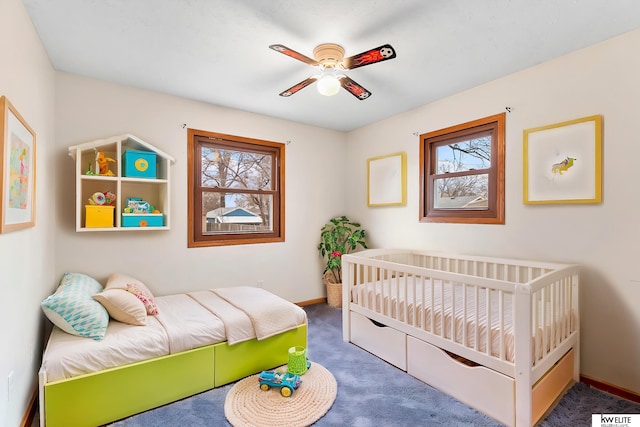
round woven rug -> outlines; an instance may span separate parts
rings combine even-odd
[[[224,407],[225,415],[228,421],[235,427],[309,426],[325,415],[333,404],[337,394],[337,383],[333,375],[324,367],[316,363],[312,362],[309,370],[301,376],[302,382],[290,397],[283,397],[277,387],[263,392],[259,387],[258,374],[246,378],[236,383],[227,394]],[[285,365],[276,369],[286,372],[287,366]]]

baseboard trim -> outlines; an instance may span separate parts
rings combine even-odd
[[[20,427],[30,427],[32,424],[35,417],[38,406],[37,403],[38,392],[37,387],[32,396],[27,409],[20,424]]]
[[[601,381],[595,379],[585,375],[580,375],[580,381],[592,387],[600,390],[617,396],[634,402],[640,403],[640,394],[624,388]]]
[[[327,302],[327,298],[325,297],[323,298],[319,298],[296,303],[297,306],[303,307],[315,304],[321,303],[325,303]]]

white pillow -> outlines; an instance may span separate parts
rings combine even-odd
[[[146,325],[147,310],[142,301],[133,294],[122,289],[107,289],[102,292],[94,295],[93,298],[102,304],[106,309],[111,317],[116,320],[125,323],[133,325],[142,326]]]
[[[135,295],[144,305],[148,315],[154,315],[158,314],[158,309],[153,295],[144,283],[134,278],[118,273],[112,273],[108,279],[104,290],[115,289],[123,289]]]
[[[105,308],[91,296],[102,291],[102,285],[91,277],[80,273],[65,273],[55,293],[46,298],[41,304],[42,309],[46,316],[58,327],[69,334],[100,340],[104,339],[109,320],[109,315]]]

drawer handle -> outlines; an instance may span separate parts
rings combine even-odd
[[[376,326],[379,327],[388,327],[388,326],[381,323],[372,319],[367,319]]]

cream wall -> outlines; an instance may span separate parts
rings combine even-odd
[[[56,191],[59,201],[56,213],[56,277],[67,271],[81,271],[92,275],[102,281],[112,272],[121,272],[135,276],[144,282],[158,295],[223,286],[255,285],[262,280],[265,288],[289,300],[299,302],[321,297],[324,293],[321,277],[321,260],[316,249],[320,229],[328,218],[343,213],[345,168],[344,156],[346,137],[344,133],[333,131],[117,85],[58,72],[56,82],[56,134],[55,161],[58,165]],[[278,243],[187,249],[187,132],[186,127],[286,143],[286,242]],[[74,162],[67,154],[67,146],[130,132],[177,159],[171,170],[171,231],[75,233],[74,176]]]
[[[640,300],[640,193],[636,174],[640,160],[640,144],[637,127],[640,110],[640,59],[636,53],[640,47],[640,30],[625,35],[509,76],[350,133],[348,137],[348,161],[352,168],[347,195],[347,211],[367,228],[373,247],[425,248],[453,252],[580,263],[582,267],[581,280],[581,346],[582,374],[640,393],[640,311],[637,307]],[[505,111],[506,106],[513,110],[506,117],[506,225],[471,225],[418,223],[419,173],[419,134]],[[523,205],[522,200],[523,130],[600,113],[604,121],[603,203],[592,205]],[[404,150],[408,157],[408,202],[406,206],[368,208],[366,204],[366,158]],[[426,79],[424,84],[438,85]]]
[[[63,271],[85,271],[102,280],[113,270],[138,276],[158,294],[263,281],[265,287],[293,301],[304,301],[325,295],[320,279],[321,265],[315,248],[320,227],[331,216],[345,213],[362,222],[369,232],[371,246],[427,248],[459,252],[576,262],[582,263],[582,373],[640,393],[640,313],[635,309],[640,281],[638,255],[640,198],[633,174],[640,151],[635,127],[640,105],[640,61],[635,53],[640,45],[640,35],[637,31],[347,134],[327,130],[79,77],[53,70],[20,0],[0,0],[0,94],[8,97],[37,133],[37,214],[35,228],[0,235],[0,284],[5,291],[0,301],[0,426],[18,425],[35,390],[43,323],[39,302],[54,289]],[[185,123],[189,127],[289,143],[287,147],[286,216],[286,243],[213,248],[186,249],[186,136]],[[122,133],[134,133],[177,159],[172,169],[172,230],[165,232],[135,233],[75,233],[74,228],[74,190],[73,161],[67,154],[67,146]],[[508,105],[513,111],[507,115],[506,224],[499,226],[430,224],[418,224],[418,138],[413,135],[504,111]],[[559,205],[531,206],[522,205],[522,129],[590,115],[604,115],[604,203],[580,206]],[[366,207],[366,158],[402,150],[408,153],[408,203],[406,207],[372,208]],[[13,371],[11,387],[6,379]]]
[[[52,162],[54,125],[54,71],[20,0],[0,0],[0,96],[5,95],[36,133],[36,227],[0,235],[0,286],[2,290],[0,307],[0,426],[17,426],[25,413],[37,385],[37,373],[40,363],[40,347],[42,343],[43,316],[38,303],[49,293],[55,281],[53,269],[55,192],[51,184],[54,167]],[[11,385],[7,380],[11,373]]]

